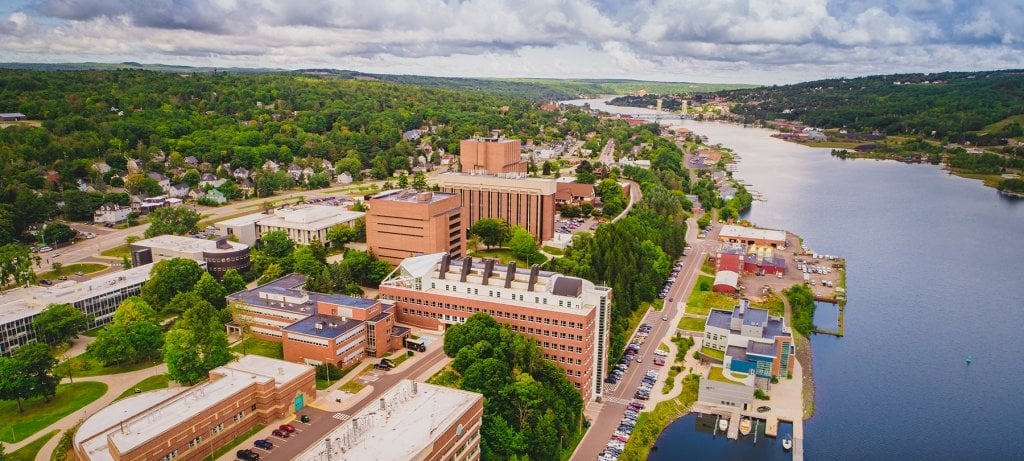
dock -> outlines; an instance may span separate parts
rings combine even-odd
[[[786,422],[792,424],[792,438],[793,446],[791,450],[793,461],[803,461],[804,457],[803,450],[803,420],[799,418],[791,418],[774,414],[765,415],[751,411],[738,411],[732,408],[709,404],[701,402],[696,402],[691,410],[700,413],[718,415],[720,418],[729,418],[729,427],[726,434],[729,440],[735,440],[739,438],[739,425],[742,417],[765,420],[765,435],[769,437],[778,437],[779,422]],[[717,432],[717,419],[715,427]]]
[[[777,416],[772,415],[772,416],[767,417],[766,422],[765,431],[765,435],[771,437],[777,437],[778,433],[778,428],[779,422]]]
[[[741,416],[739,412],[734,412],[729,415],[729,425],[728,429],[727,434],[728,439],[733,440],[738,439],[739,435],[739,428]]]

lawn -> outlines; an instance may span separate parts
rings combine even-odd
[[[103,325],[86,331],[81,333],[80,334],[80,335],[90,337],[94,337],[92,338],[98,337],[98,335],[103,329],[107,325]]]
[[[454,388],[458,388],[461,378],[458,372],[447,366],[439,371],[427,380],[427,383],[442,386]]]
[[[720,360],[724,360],[724,352],[719,350],[708,348],[710,347],[701,347],[701,353],[707,356]]]
[[[338,389],[344,392],[356,393],[363,389],[367,384],[359,381],[358,377],[354,378],[340,387]],[[361,374],[373,368],[376,365],[371,363],[366,365],[359,373]],[[349,368],[351,369],[356,367],[354,366]]]
[[[264,424],[258,424],[252,428],[225,445],[219,448],[210,456],[204,459],[204,461],[212,461],[222,456],[230,451],[267,426]]]
[[[478,258],[498,258],[503,264],[507,264],[510,261],[516,261],[518,267],[528,267],[533,264],[543,264],[548,259],[542,256],[539,260],[530,260],[528,265],[527,262],[514,257],[510,249],[504,248],[493,248],[491,249],[479,250],[469,255]]]
[[[550,246],[543,246],[542,249],[545,252],[552,255],[560,256],[564,254],[564,250],[561,249],[556,247]]]
[[[164,389],[169,387],[167,375],[162,374],[154,376],[148,377],[130,387],[114,400],[119,400],[135,394],[139,391],[138,393],[159,389]]]
[[[7,455],[2,458],[5,461],[34,461],[36,458],[39,452],[48,441],[58,433],[61,432],[58,430],[54,430],[40,437],[34,441]]]
[[[342,369],[340,375],[337,379],[331,380],[317,378],[316,383],[318,390],[322,390],[327,388],[338,381],[344,377],[358,366],[358,363],[347,367],[349,368]]]
[[[730,309],[736,305],[736,300],[728,296],[722,294],[709,291],[699,291],[695,288],[687,302],[686,313],[701,316],[707,316],[711,309]]]
[[[678,322],[678,328],[683,330],[692,331],[698,331],[703,332],[705,329],[706,317],[693,317],[685,316]]]
[[[258,355],[271,358],[283,360],[283,344],[278,342],[263,339],[255,337],[249,337],[231,348],[232,351],[242,354],[247,354]]]
[[[130,248],[129,244],[125,243],[126,244],[119,245],[103,251],[100,254],[104,256],[117,258],[130,257]]]
[[[0,441],[10,443],[23,440],[68,415],[80,409],[104,395],[108,388],[106,384],[95,382],[77,382],[72,384],[62,384],[57,387],[56,396],[47,402],[42,398],[36,397],[23,401],[24,413],[18,413],[18,403],[14,400],[0,400]]]
[[[752,302],[751,305],[755,307],[764,308],[769,310],[769,315],[782,317],[785,309],[783,301],[777,293],[772,293],[764,302]]]
[[[73,369],[72,378],[79,377],[88,377],[122,373],[139,370],[160,364],[160,360],[149,360],[136,363],[132,363],[108,366],[105,366],[89,352],[87,352],[63,362],[57,366],[57,370],[63,373],[67,371],[67,365],[69,361]]]
[[[651,449],[658,437],[667,426],[677,419],[688,413],[697,396],[700,377],[692,374],[683,379],[683,391],[674,399],[661,402],[650,412],[641,412],[630,438],[618,459],[624,461],[641,461],[647,459]]]
[[[76,272],[81,272],[85,274],[89,274],[105,270],[110,267],[109,265],[97,263],[77,263],[63,266],[60,273],[49,271],[37,274],[37,279],[55,279],[59,276],[63,275],[73,277]]]

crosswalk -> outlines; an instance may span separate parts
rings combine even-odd
[[[603,396],[602,401],[606,402],[624,404],[628,404],[632,400],[615,397],[609,396]]]

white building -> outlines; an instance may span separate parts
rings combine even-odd
[[[9,355],[12,350],[22,345],[35,342],[36,336],[32,324],[33,319],[50,304],[70,304],[87,314],[93,316],[90,328],[109,323],[117,307],[127,298],[138,294],[143,284],[149,277],[152,265],[145,265],[79,282],[71,280],[47,287],[39,286],[22,287],[0,292],[0,354]]]
[[[108,202],[100,206],[94,213],[94,223],[118,223],[126,221],[129,214],[134,210],[129,206],[124,206]]]
[[[320,205],[309,205],[303,207],[278,209],[271,215],[259,213],[216,223],[218,234],[224,236],[235,235],[240,242],[252,245],[264,234],[271,231],[284,231],[296,244],[309,245],[315,238],[329,247],[327,232],[336,225],[352,225],[356,220],[364,217],[366,213],[347,210],[341,207]]]
[[[752,410],[754,396],[754,377],[745,373],[733,372],[720,366],[714,365],[709,368],[708,376],[701,378],[698,391],[698,401],[714,405],[732,407],[746,411]]]
[[[224,237],[213,240],[171,235],[162,235],[151,238],[130,243],[130,249],[133,265],[147,264],[174,258],[185,258],[194,260],[201,263],[205,263],[209,272],[219,279],[227,271],[231,269],[243,272],[250,268],[249,246],[243,243],[232,242]]]

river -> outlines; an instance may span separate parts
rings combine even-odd
[[[806,459],[1024,459],[1024,451],[1017,444],[1024,433],[1024,400],[1019,396],[1024,372],[1024,232],[1024,201],[1006,198],[977,181],[949,175],[936,166],[872,160],[843,160],[831,157],[828,149],[809,148],[768,137],[773,131],[712,122],[682,121],[682,125],[732,149],[742,157],[735,175],[763,194],[768,202],[756,202],[745,217],[760,226],[787,229],[802,236],[814,251],[847,257],[849,298],[845,319],[845,337],[812,336],[816,413],[805,425]],[[683,418],[663,433],[652,460],[680,459],[705,440],[698,436],[680,436],[679,425],[692,429],[693,418]],[[645,109],[611,107],[591,99],[591,107],[622,113],[651,113]],[[700,449],[704,459],[736,459],[727,446],[709,454]],[[825,312],[815,320],[834,322],[834,313]]]

